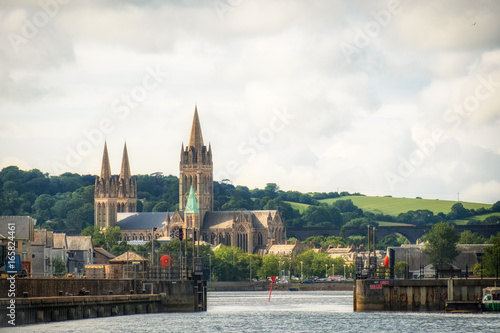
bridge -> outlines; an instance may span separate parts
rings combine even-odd
[[[376,227],[376,240],[382,240],[385,236],[398,233],[404,236],[413,244],[426,233],[429,232],[432,226],[390,226],[386,227]],[[311,236],[340,236],[341,229],[337,227],[331,228],[318,228],[311,227],[307,228],[287,228],[286,233],[288,238],[291,237],[296,237],[300,242]],[[455,230],[459,233],[468,230],[487,238],[500,232],[500,224],[496,224],[494,225],[465,225],[455,226]],[[344,230],[344,236],[347,237],[356,235],[367,236],[367,227],[346,227]]]

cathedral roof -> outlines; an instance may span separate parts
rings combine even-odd
[[[214,228],[218,228],[222,229],[227,228],[232,228],[233,223],[239,215],[243,214],[243,215],[247,221],[251,221],[253,228],[259,229],[268,227],[268,218],[270,215],[273,220],[278,212],[275,210],[257,210],[255,211],[212,211],[205,214],[203,225],[203,229]]]
[[[172,213],[160,212],[137,212],[133,213],[117,213],[117,226],[122,230],[136,230],[158,228],[163,228],[166,221],[167,215]]]

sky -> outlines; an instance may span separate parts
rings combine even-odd
[[[24,170],[37,169],[54,176],[66,172],[99,175],[105,139],[108,147],[112,172],[119,174],[123,147],[126,141],[132,174],[164,173],[178,176],[181,145],[188,143],[195,105],[198,109],[205,143],[213,146],[214,180],[261,189],[268,183],[276,183],[283,190],[307,192],[349,191],[370,195],[493,203],[500,200],[500,14],[500,1],[413,1],[247,0],[123,1],[15,0],[0,3],[0,168],[15,165]]]

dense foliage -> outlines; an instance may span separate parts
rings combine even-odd
[[[467,210],[461,203],[455,203],[448,214],[441,213],[435,214],[428,210],[409,211],[395,216],[365,212],[353,204],[352,200],[341,198],[350,195],[362,195],[358,193],[352,194],[347,192],[311,193],[306,194],[295,191],[282,191],[276,183],[267,183],[264,189],[250,189],[244,186],[234,186],[226,182],[214,182],[214,210],[279,210],[286,222],[286,226],[295,228],[308,227],[352,227],[377,226],[379,222],[396,222],[417,225],[433,225],[439,222],[469,219],[469,223],[500,223],[500,216],[492,215],[481,221],[471,219],[474,215],[500,212],[500,202],[495,203],[490,209]],[[85,228],[94,225],[94,190],[95,176],[66,173],[59,176],[51,176],[36,169],[24,171],[15,166],[10,166],[0,171],[0,215],[29,215],[37,219],[37,227],[72,234],[79,234]],[[136,175],[138,195],[137,211],[148,212],[174,211],[178,208],[179,182],[178,177],[171,175],[166,176],[159,172],[148,175]],[[404,241],[396,235],[384,239],[380,243],[386,245],[395,245]],[[344,242],[357,245],[363,243],[363,236],[354,236]],[[302,212],[293,208],[289,202],[307,204]],[[338,199],[329,205],[318,201],[330,198]],[[471,242],[465,239],[460,242]]]
[[[443,269],[450,269],[453,261],[458,255],[459,253],[456,248],[456,246],[461,236],[455,231],[454,226],[453,226],[445,222],[439,222],[433,226],[429,233],[426,235],[428,243],[424,252],[428,255],[428,261],[433,264],[434,267],[440,270]]]
[[[485,249],[485,253],[483,254],[481,262],[476,264],[473,269],[474,274],[478,276],[494,277],[498,279],[500,276],[500,232],[495,236],[491,236],[487,243],[494,245]]]

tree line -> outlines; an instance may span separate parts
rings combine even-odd
[[[489,209],[468,210],[460,203],[455,203],[448,214],[441,213],[435,214],[428,210],[409,211],[395,216],[380,214],[364,211],[352,203],[351,199],[340,199],[349,195],[362,195],[358,193],[351,194],[347,192],[303,193],[295,191],[282,191],[276,183],[269,183],[262,189],[250,189],[245,186],[235,186],[227,182],[214,182],[214,210],[278,210],[284,218],[287,227],[350,227],[377,226],[379,221],[404,223],[418,225],[433,225],[439,222],[470,218],[475,215],[493,212],[500,212],[500,200]],[[58,232],[65,232],[69,234],[80,234],[83,229],[94,224],[94,192],[95,176],[66,173],[59,176],[51,176],[36,169],[24,171],[15,166],[10,166],[0,171],[0,215],[28,215],[37,219],[37,226]],[[138,212],[157,212],[174,211],[178,209],[179,187],[179,178],[172,175],[165,176],[161,172],[148,175],[136,175],[138,197],[137,208]],[[500,223],[500,216],[490,216],[482,222],[472,221],[468,223]],[[309,204],[303,212],[293,208],[289,202]],[[330,204],[318,201],[326,198],[341,198]],[[399,237],[392,237],[391,242],[397,242]],[[357,243],[354,238],[351,243]]]

